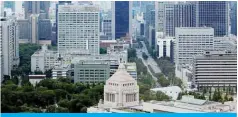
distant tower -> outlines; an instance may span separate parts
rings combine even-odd
[[[112,4],[112,35],[112,39],[117,39],[123,37],[125,37],[128,33],[131,38],[132,34],[132,2],[130,1],[113,1]]]

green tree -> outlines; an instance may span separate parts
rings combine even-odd
[[[107,54],[107,49],[105,48],[100,48],[100,54]]]
[[[148,59],[148,55],[147,57],[146,53],[143,52],[142,55],[143,59],[146,60]]]

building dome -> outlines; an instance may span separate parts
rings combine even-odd
[[[124,64],[120,64],[117,71],[106,81],[118,82],[122,82],[135,81],[135,79],[127,72],[125,67]]]

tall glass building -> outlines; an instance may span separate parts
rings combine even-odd
[[[229,22],[228,24],[229,19],[229,15],[228,2],[226,1],[198,1],[196,5],[196,9],[197,15],[196,13],[197,26],[201,27],[206,26],[206,27],[210,27],[214,28],[214,35],[217,36],[223,36],[228,35],[229,27]]]
[[[112,33],[113,39],[117,39],[123,37],[125,37],[128,33],[130,36],[131,30],[131,25],[132,13],[131,9],[132,5],[129,1],[115,1],[113,2],[112,3]]]

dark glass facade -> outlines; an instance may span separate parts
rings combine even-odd
[[[144,24],[142,22],[140,25],[140,35],[143,36],[144,34]]]
[[[198,9],[197,9],[198,14],[197,17],[198,15],[197,21],[198,19],[198,26],[203,27],[203,26],[210,27],[214,28],[214,35],[217,36],[223,36],[228,35],[228,2],[226,1],[199,1],[197,5]]]
[[[128,32],[129,34],[129,1],[115,1],[115,38],[117,39],[123,37],[125,37]]]
[[[230,16],[231,20],[230,18],[231,24],[231,34],[237,35],[237,2],[235,1],[233,1],[229,4],[232,4],[230,5],[231,7],[231,11]]]

